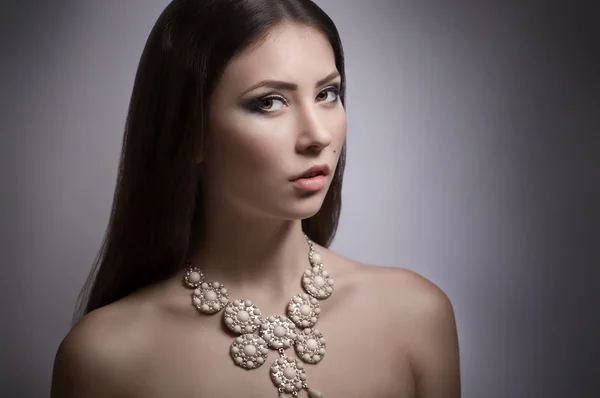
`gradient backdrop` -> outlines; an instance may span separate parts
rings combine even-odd
[[[599,301],[600,230],[600,111],[599,14],[593,12],[593,2],[566,2],[560,7],[549,2],[468,2],[319,0],[338,25],[347,53],[349,137],[342,222],[334,249],[363,262],[409,268],[429,278],[444,289],[454,303],[460,336],[463,396],[469,398],[600,397]],[[121,145],[123,127],[136,68],[145,40],[167,0],[3,1],[0,16],[2,59],[0,66],[1,86],[2,246],[1,397],[47,397],[54,354],[59,343],[68,330],[76,297],[96,255],[108,220]]]

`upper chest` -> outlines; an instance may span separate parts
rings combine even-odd
[[[415,394],[413,374],[403,340],[404,336],[394,321],[398,314],[392,314],[381,294],[387,299],[388,292],[382,292],[376,284],[345,282],[341,277],[342,283],[336,285],[335,295],[321,302],[321,313],[316,326],[322,333],[326,340],[325,356],[318,364],[303,363],[308,386],[322,392],[325,397],[413,398]],[[267,360],[259,368],[247,370],[235,365],[230,354],[230,349],[237,335],[229,331],[224,325],[222,312],[212,315],[203,315],[181,318],[161,318],[148,327],[154,331],[153,347],[145,356],[137,379],[133,388],[135,395],[146,398],[175,396],[183,398],[190,397],[277,397],[277,389],[271,380],[270,365],[281,357],[277,350],[269,350]],[[293,347],[283,351],[287,357],[299,358]],[[279,312],[276,305],[267,309],[283,316],[286,305]],[[302,390],[298,396],[307,397],[307,393]]]
[[[322,392],[325,397],[369,397],[373,398],[396,397],[414,397],[414,381],[407,354],[398,348],[397,339],[401,339],[383,309],[373,308],[373,302],[350,295],[334,303],[329,307],[325,305],[317,326],[326,339],[326,352],[319,364],[304,364],[307,385]],[[281,356],[276,350],[269,350],[268,357],[263,365],[255,369],[247,370],[235,365],[230,355],[230,348],[236,337],[224,327],[221,313],[210,316],[202,316],[193,322],[167,325],[163,324],[155,347],[145,360],[143,374],[135,388],[144,398],[177,396],[182,398],[189,397],[277,397],[277,390],[270,378],[270,365]],[[294,348],[285,349],[286,356],[298,358]],[[307,392],[301,391],[299,397],[308,397]]]

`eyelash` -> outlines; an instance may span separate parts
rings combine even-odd
[[[278,100],[285,104],[288,102],[283,96],[276,94],[270,94],[262,97],[253,99],[246,105],[247,109],[253,112],[264,114],[273,112],[261,108],[261,103],[266,100]],[[333,92],[336,96],[334,100],[329,103],[337,103],[340,98],[340,87],[337,85],[333,85],[321,90],[318,94]]]

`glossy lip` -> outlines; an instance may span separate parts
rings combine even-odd
[[[305,178],[309,178],[314,177],[318,175],[322,175],[327,176],[330,172],[330,168],[327,164],[323,164],[321,165],[314,166],[308,169],[300,175],[291,179],[291,181],[295,181],[299,179]]]

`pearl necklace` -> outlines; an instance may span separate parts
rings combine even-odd
[[[263,318],[260,310],[251,300],[243,299],[229,300],[229,293],[223,284],[216,282],[206,282],[203,272],[188,261],[186,265],[187,270],[184,280],[186,286],[192,290],[192,303],[197,310],[205,314],[214,314],[224,309],[223,320],[228,329],[238,335],[230,346],[230,354],[234,364],[248,370],[259,368],[267,359],[270,348],[278,351],[280,357],[270,365],[271,380],[277,388],[279,395],[290,394],[297,398],[299,390],[306,389],[311,398],[323,398],[322,393],[309,387],[306,382],[306,371],[303,363],[315,364],[321,361],[325,353],[326,343],[322,333],[314,327],[321,312],[318,301],[328,298],[333,292],[334,281],[323,267],[321,256],[314,249],[312,241],[305,235],[309,248],[308,258],[311,267],[302,274],[302,285],[306,293],[295,294],[287,304],[287,316],[276,315]],[[300,360],[286,356],[285,350],[293,345]]]

